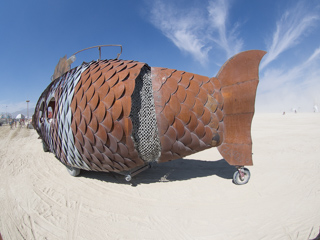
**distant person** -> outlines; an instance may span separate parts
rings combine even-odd
[[[48,111],[48,122],[51,123],[52,121],[53,113],[51,107]]]

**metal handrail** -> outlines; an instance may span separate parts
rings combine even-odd
[[[110,44],[108,45],[99,45],[91,47],[86,48],[79,51],[78,51],[71,56],[72,57],[81,52],[86,50],[94,48],[98,48],[99,50],[99,60],[101,60],[101,47],[107,47],[111,46],[120,47],[121,49],[120,53],[117,54],[117,59],[116,57],[117,61],[122,53],[122,45]]]
[[[98,48],[99,50],[99,60],[101,60],[101,47],[105,47],[112,46],[120,47],[121,49],[120,53],[117,54],[117,59],[116,57],[117,61],[122,53],[122,45],[119,45],[111,44],[109,45],[100,45],[86,48],[79,51],[78,51],[72,55],[71,56],[71,57],[66,60],[63,59],[65,59],[66,55],[65,57],[60,59],[55,69],[54,73],[51,77],[51,81],[52,81],[63,75],[65,72],[69,71],[72,63],[75,62],[76,58],[75,55],[83,51],[94,48]],[[60,64],[61,60],[64,60],[61,67],[60,68]]]

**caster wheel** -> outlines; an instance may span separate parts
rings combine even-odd
[[[131,181],[132,178],[131,175],[130,176],[129,174],[125,176],[125,180],[128,182]]]
[[[80,169],[68,166],[67,165],[67,169],[70,175],[75,177],[79,175],[80,173]]]
[[[250,173],[249,169],[245,168],[241,168],[235,172],[233,176],[233,182],[237,185],[241,185],[245,184],[249,181],[250,177]],[[241,175],[240,173],[241,170]]]

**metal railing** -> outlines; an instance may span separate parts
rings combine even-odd
[[[98,48],[99,52],[99,60],[101,60],[101,47],[109,47],[111,46],[116,47],[120,47],[121,50],[120,53],[117,54],[117,59],[116,57],[117,61],[122,53],[122,45],[110,44],[108,45],[99,45],[91,47],[86,48],[79,51],[78,51],[71,56],[70,58],[74,57],[77,54],[81,52],[89,49]]]
[[[116,47],[120,47],[120,53],[117,54],[117,59],[116,57],[117,61],[122,53],[122,45],[110,44],[108,45],[100,45],[86,48],[76,52],[67,59],[66,60],[66,55],[65,57],[60,59],[55,69],[54,73],[51,77],[51,81],[52,81],[63,75],[66,72],[70,70],[71,66],[71,64],[75,62],[76,58],[75,55],[86,50],[92,49],[94,48],[98,48],[99,52],[99,60],[101,60],[101,48],[104,47],[111,47],[109,46]]]

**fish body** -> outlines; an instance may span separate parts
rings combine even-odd
[[[52,81],[42,94],[37,103],[33,117],[33,125],[47,147],[64,165],[75,168],[95,171],[114,172],[131,172],[153,162],[159,163],[181,158],[212,147],[218,147],[219,152],[230,165],[239,166],[252,165],[252,151],[251,126],[254,110],[256,91],[259,80],[259,63],[265,52],[258,50],[252,50],[237,54],[226,62],[222,67],[216,77],[208,77],[182,71],[167,68],[151,67],[144,63],[134,61],[118,60],[102,60],[85,63],[68,71],[60,77]]]

